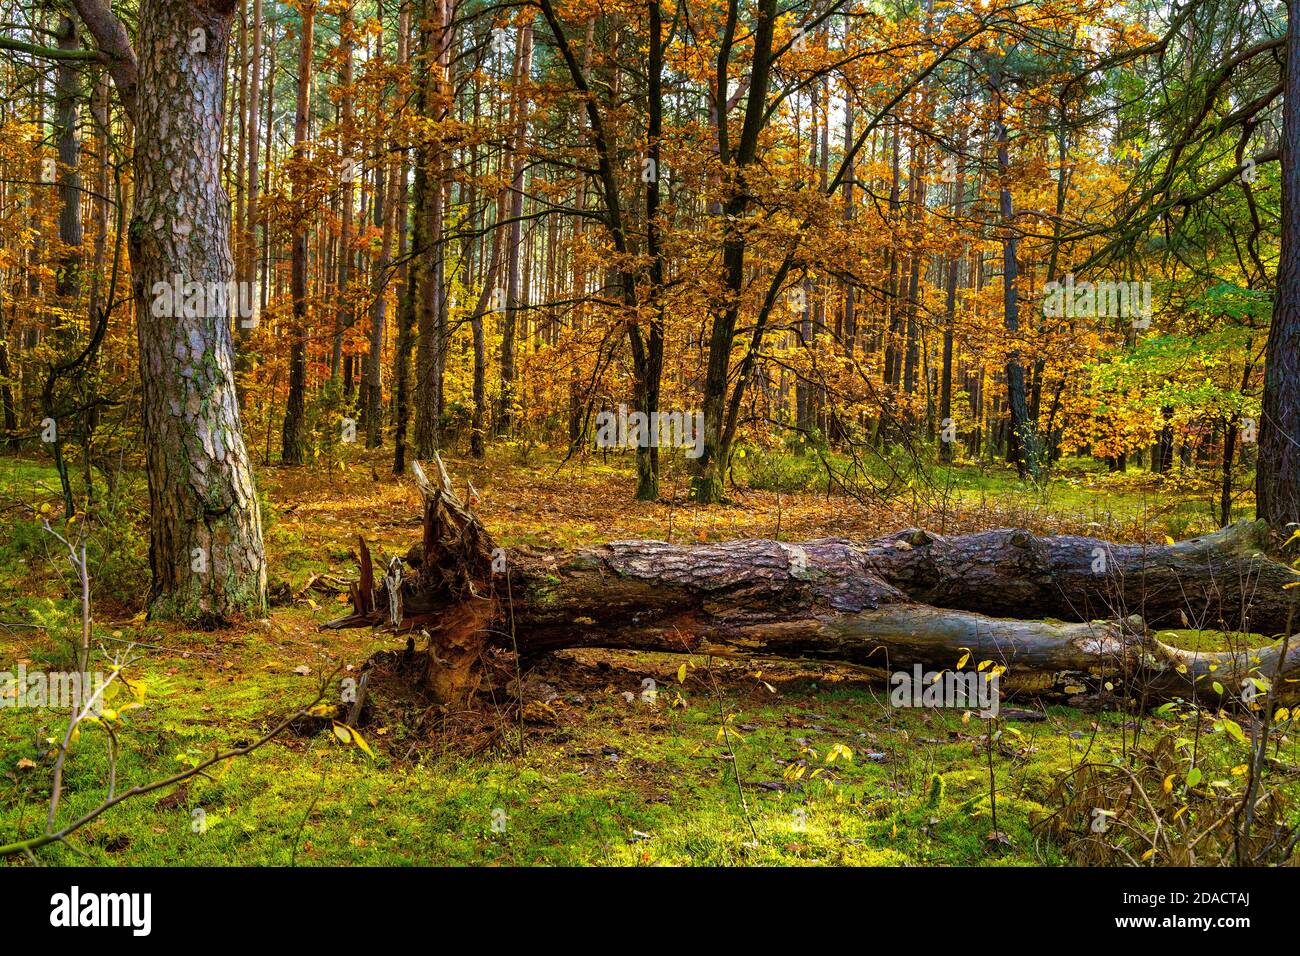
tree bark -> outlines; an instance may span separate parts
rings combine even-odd
[[[332,343],[330,371],[332,379],[338,380],[342,361],[344,333],[355,323],[355,316],[349,296],[353,256],[352,233],[354,206],[354,178],[357,166],[352,165],[350,137],[354,136],[353,77],[353,25],[351,8],[345,4],[339,12],[340,64],[338,81],[342,99],[340,110],[338,140],[340,153],[344,158],[345,167],[341,179],[341,226],[339,240],[335,325]]]
[[[496,418],[496,430],[499,435],[510,435],[514,426],[516,397],[516,341],[520,308],[521,243],[526,164],[527,159],[524,150],[528,119],[528,98],[521,93],[531,81],[533,30],[531,19],[520,24],[511,99],[512,113],[511,183],[508,206],[509,212],[508,240],[506,246],[506,275],[500,363],[501,389]]]
[[[145,446],[150,495],[151,615],[217,623],[237,614],[264,615],[266,607],[266,569],[253,476],[243,440],[234,379],[230,322],[232,304],[225,297],[234,270],[229,243],[230,204],[220,179],[223,92],[233,1],[199,5],[182,0],[145,0],[140,11],[138,97],[136,101],[135,205],[128,237],[138,330]],[[155,286],[171,286],[175,279],[204,283],[208,308],[156,310]]]
[[[282,464],[301,465],[305,459],[305,406],[307,350],[307,287],[308,227],[305,206],[297,210],[301,220],[295,224],[291,247],[291,290],[293,317],[288,396],[282,432]],[[315,0],[309,0],[303,6],[300,33],[294,140],[294,158],[299,163],[305,162],[310,121],[309,117],[315,6]],[[301,199],[301,189],[294,188],[295,199]]]
[[[398,170],[396,162],[388,161],[377,170],[374,204],[374,222],[381,231],[380,251],[374,265],[374,278],[372,284],[371,324],[369,346],[365,369],[366,447],[375,449],[382,444],[383,409],[382,396],[382,355],[387,309],[386,293],[391,265],[397,202],[393,196]]]
[[[422,249],[416,274],[418,281],[418,322],[417,326],[414,447],[419,456],[430,456],[440,447],[443,410],[443,385],[448,337],[443,238],[445,151],[441,143],[431,140],[422,144],[417,151],[419,170],[423,170],[424,186],[418,190],[414,213],[417,217],[417,248]],[[452,101],[445,88],[446,54],[450,27],[442,0],[425,0],[425,21],[421,25],[421,56],[428,71],[421,86],[420,115],[431,121],[442,120]]]
[[[71,307],[81,292],[82,253],[83,231],[81,216],[82,184],[80,172],[80,143],[78,132],[79,104],[82,94],[79,70],[73,61],[64,59],[59,61],[56,71],[55,92],[55,133],[58,153],[59,233],[60,242],[65,250],[60,262],[56,282],[56,292],[65,307]],[[61,50],[76,50],[80,47],[74,22],[70,17],[59,17],[58,30],[58,43]],[[62,326],[62,320],[56,317],[55,326]]]
[[[704,431],[701,455],[693,461],[691,494],[696,503],[719,503],[725,499],[724,476],[730,460],[733,433],[728,428],[735,417],[727,403],[731,382],[730,367],[746,274],[747,231],[745,223],[753,197],[746,179],[758,158],[760,136],[768,117],[767,93],[772,74],[775,25],[779,9],[775,0],[761,0],[756,6],[748,92],[740,137],[733,157],[729,142],[727,107],[729,61],[738,20],[738,3],[733,0],[728,5],[726,29],[718,59],[714,92],[718,105],[719,157],[729,176],[730,194],[724,206],[724,230],[721,253],[724,293],[710,305],[711,316],[708,361],[702,403]],[[731,407],[739,405],[750,370],[745,367],[736,378]],[[761,324],[753,334],[761,338]]]
[[[1018,272],[1018,245],[1010,179],[1009,138],[1003,101],[1003,74],[998,70],[993,73],[989,83],[996,106],[996,152],[999,176],[999,205],[1002,230],[1004,327],[1010,334],[1010,346],[1005,367],[1010,418],[1009,453],[1022,478],[1028,476],[1037,481],[1041,471],[1040,448],[1036,422],[1031,419],[1027,403],[1024,370],[1019,349],[1015,341],[1019,334],[1017,282]]]
[[[1300,14],[1294,7],[1288,17],[1281,144],[1281,231],[1276,294],[1266,347],[1256,483],[1257,515],[1279,531],[1300,519],[1300,386]]]
[[[648,177],[645,201],[646,231],[646,251],[650,261],[648,269],[649,289],[646,306],[650,312],[648,333],[643,336],[639,322],[629,322],[629,335],[634,367],[634,387],[638,409],[649,423],[656,421],[659,409],[664,359],[665,321],[663,295],[667,271],[660,224],[662,165],[663,56],[662,11],[659,0],[648,0],[649,41],[647,108]],[[659,460],[657,443],[649,441],[636,448],[637,500],[656,501],[659,495]],[[632,301],[625,292],[625,300]]]

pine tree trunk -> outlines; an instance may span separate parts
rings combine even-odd
[[[223,91],[233,0],[205,6],[181,0],[143,0],[138,41],[138,107],[136,111],[135,206],[128,236],[138,330],[146,460],[150,494],[151,615],[215,624],[238,614],[265,614],[267,574],[253,474],[243,440],[235,391],[227,284],[233,279],[229,201],[220,179]],[[185,309],[157,308],[156,289],[169,288],[178,279],[203,283],[208,305],[191,318]]]
[[[291,334],[289,389],[282,434],[282,464],[301,465],[305,460],[305,409],[307,346],[307,283],[308,225],[305,219],[295,225],[291,248],[291,291],[293,315]],[[298,79],[294,139],[294,154],[297,161],[305,161],[308,136],[315,6],[314,0],[309,0],[303,7],[299,43]],[[295,190],[295,199],[302,201],[301,190]],[[299,209],[299,215],[306,216],[305,203]]]
[[[508,206],[510,221],[506,251],[506,277],[501,352],[501,391],[496,419],[497,434],[508,435],[513,427],[514,419],[516,364],[515,350],[520,301],[521,240],[526,156],[523,151],[528,116],[527,99],[521,92],[529,81],[532,59],[532,23],[527,20],[520,28],[511,102],[517,112],[512,116],[514,142],[512,152],[511,189]]]
[[[1011,417],[1008,439],[1008,459],[1015,464],[1022,477],[1028,476],[1037,481],[1040,473],[1040,454],[1035,422],[1030,418],[1026,393],[1024,368],[1019,351],[1014,344],[1014,337],[1019,333],[1017,240],[1011,189],[1008,132],[1005,122],[1002,94],[1003,77],[997,73],[989,82],[997,105],[996,124],[996,151],[999,175],[999,205],[1002,231],[1004,326],[1013,338],[1005,366],[1009,412]]]
[[[1300,396],[1300,11],[1293,6],[1288,17],[1281,145],[1281,238],[1274,308],[1266,346],[1263,397],[1256,482],[1257,516],[1279,531],[1300,520]]]

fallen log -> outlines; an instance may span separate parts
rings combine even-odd
[[[875,573],[920,603],[1001,616],[1049,616],[1069,620],[1139,615],[1152,627],[1214,629],[1280,635],[1288,629],[1296,594],[1283,586],[1300,579],[1288,566],[1270,556],[1279,548],[1265,522],[1242,521],[1215,533],[1166,545],[1118,544],[1083,536],[1037,536],[1019,529],[999,529],[947,538],[913,528],[866,544],[866,552]]]
[[[1077,694],[1081,688],[1120,687],[1116,692],[1153,703],[1180,697],[1216,703],[1239,694],[1246,678],[1277,676],[1282,645],[1247,653],[1190,653],[1161,642],[1135,609],[1167,622],[1182,602],[1189,619],[1224,621],[1239,604],[1245,620],[1281,621],[1293,591],[1280,588],[1295,575],[1256,546],[1261,532],[1251,524],[1170,547],[1121,546],[1079,537],[1041,538],[1011,529],[944,539],[915,529],[867,542],[824,539],[793,544],[759,539],[692,545],[624,540],[571,551],[496,548],[489,533],[457,497],[440,459],[436,487],[414,466],[425,507],[423,538],[377,582],[368,547],[359,541],[360,580],[352,590],[353,613],[323,626],[330,628],[365,626],[428,633],[426,687],[447,706],[465,706],[482,683],[484,655],[496,647],[529,657],[565,648],[613,648],[701,654],[766,656],[837,661],[887,672],[954,669],[962,657],[1001,665],[1011,681],[1032,679],[1037,693]],[[1300,671],[1299,640],[1289,645],[1280,673]],[[1282,681],[1277,696],[1288,696],[1295,685]],[[1097,550],[1109,557],[1097,571]],[[1261,594],[1275,584],[1282,596]],[[1149,594],[1138,582],[1164,589]]]

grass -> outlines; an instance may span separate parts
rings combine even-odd
[[[288,865],[468,864],[479,865],[1017,865],[1066,863],[1033,825],[1058,774],[1085,759],[1117,759],[1137,728],[1120,715],[1049,706],[1040,720],[985,722],[954,711],[896,709],[863,671],[828,664],[694,658],[679,684],[680,656],[576,650],[557,655],[528,677],[547,703],[505,734],[515,746],[469,755],[451,739],[418,735],[402,720],[364,728],[374,759],[323,730],[290,734],[185,786],[128,801],[91,823],[66,844],[40,850],[41,863],[108,865]],[[117,717],[119,788],[167,776],[219,750],[249,742],[314,695],[324,676],[399,642],[362,631],[320,632],[317,625],[340,612],[332,597],[308,591],[263,621],[211,634],[143,621],[140,596],[97,582],[96,640],[113,649],[135,640],[140,661],[129,670],[142,703]],[[875,510],[845,499],[745,489],[733,508],[695,509],[669,474],[663,503],[634,503],[626,463],[589,461],[558,472],[554,457],[524,467],[501,453],[486,463],[451,462],[458,481],[473,480],[483,520],[504,545],[572,546],[623,537],[669,537],[680,542],[762,534],[801,539],[831,533],[869,536],[922,519],[906,500]],[[329,475],[264,468],[272,575],[296,592],[316,572],[349,575],[356,533],[382,553],[403,552],[415,536],[416,492],[387,474],[382,458],[357,455]],[[0,492],[10,532],[0,546],[0,669],[66,667],[78,621],[66,561],[38,526],[42,514],[57,513],[57,481],[36,461],[0,459]],[[49,793],[51,740],[62,738],[67,714],[49,709],[0,709],[0,843],[41,832]],[[1065,480],[1046,497],[1010,478],[969,468],[952,472],[960,502],[943,506],[952,526],[974,525],[994,514],[1087,527],[1079,508],[1099,497]],[[72,748],[60,819],[69,820],[101,801],[109,764],[105,731],[90,726]],[[1107,502],[1112,525],[1151,535],[1152,499],[1141,489]],[[1240,763],[1239,745],[1206,727],[1198,747],[1225,769]],[[988,752],[991,728],[998,828],[1008,841],[993,841]],[[1179,633],[1182,646],[1223,646],[1224,635]],[[657,682],[654,702],[639,697],[646,677]],[[1146,732],[1181,723],[1147,717]],[[109,702],[115,710],[132,699],[124,690]],[[1035,707],[1014,697],[1003,706]]]

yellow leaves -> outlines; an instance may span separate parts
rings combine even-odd
[[[853,758],[853,751],[847,745],[840,743],[833,743],[829,749],[823,761],[828,765],[832,764],[838,759],[842,759],[846,762],[851,762]]]
[[[1167,794],[1172,793],[1174,781],[1177,774],[1170,773],[1164,780],[1162,786],[1163,792]]]
[[[374,761],[375,755],[364,739],[356,729],[344,724],[334,721],[332,725],[333,734],[342,744],[356,746]]]
[[[723,722],[719,727],[716,736],[716,740],[720,742],[727,742],[732,735],[743,743],[745,739],[741,734],[736,731],[733,725],[737,714],[727,714]]]

